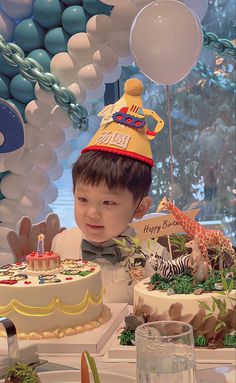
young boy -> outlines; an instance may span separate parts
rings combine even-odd
[[[151,184],[151,169],[153,163],[149,140],[155,137],[155,134],[163,128],[163,121],[153,112],[143,108],[141,99],[142,83],[137,79],[131,79],[125,82],[125,95],[113,105],[105,108],[100,114],[103,118],[99,130],[74,164],[72,172],[74,199],[74,211],[77,228],[69,229],[57,235],[54,239],[52,248],[64,258],[81,258],[98,262],[101,268],[103,285],[106,289],[104,301],[109,302],[126,302],[132,304],[134,283],[130,284],[130,276],[121,265],[122,252],[116,245],[113,239],[130,238],[127,236],[135,236],[135,231],[128,226],[133,218],[140,219],[147,211],[151,204],[151,198],[148,194]],[[152,132],[147,129],[145,121],[145,114],[151,115],[159,122],[158,127]]]

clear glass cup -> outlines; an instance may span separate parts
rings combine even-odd
[[[193,330],[191,325],[177,321],[160,321],[148,323],[138,326],[135,332],[136,353],[137,373],[137,383],[196,383],[195,372],[195,356]]]

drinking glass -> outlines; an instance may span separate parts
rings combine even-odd
[[[193,331],[192,326],[186,323],[177,321],[158,321],[143,324],[137,327],[135,333],[136,352],[137,372],[137,383],[196,383],[195,372],[195,356]]]

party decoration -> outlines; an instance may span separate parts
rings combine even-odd
[[[105,14],[109,15],[111,10],[111,7],[96,0],[83,0],[83,7],[88,14],[92,16],[98,14]]]
[[[10,90],[13,97],[18,101],[26,104],[35,98],[34,88],[34,84],[26,79],[20,74],[17,74],[11,81],[10,86]]]
[[[66,52],[67,50],[67,42],[70,36],[70,35],[60,27],[52,29],[46,33],[44,40],[44,44],[47,51],[54,55],[60,52]]]
[[[30,151],[26,149],[20,159],[10,168],[8,169],[13,173],[19,175],[24,175],[26,174],[32,169],[33,165],[31,160],[31,156]]]
[[[15,40],[16,44],[20,46],[25,52],[29,52],[35,49],[42,48],[44,39],[45,31],[37,22],[29,18],[22,21],[18,24],[16,25],[15,32]]]
[[[95,89],[101,84],[103,80],[103,76],[101,72],[92,64],[88,65],[87,65],[81,68],[78,73],[78,79],[86,89]]]
[[[19,207],[19,203],[18,201],[10,200],[6,198],[0,201],[0,217],[4,217],[4,224],[10,225],[8,224],[14,224],[19,220],[22,215],[22,214]]]
[[[58,196],[58,190],[56,186],[52,183],[50,183],[48,187],[41,193],[41,195],[43,198],[46,205],[49,204],[53,203],[57,198]]]
[[[134,2],[129,2],[126,4],[122,4],[118,6],[113,8],[111,14],[111,18],[112,24],[114,29],[119,30],[127,29],[129,30],[135,17],[137,14],[137,8]]]
[[[32,13],[32,8],[33,0],[23,0],[25,1],[19,0],[1,0],[1,6],[4,12],[13,19],[19,20],[25,18],[29,17]]]
[[[39,130],[30,125],[31,124],[26,123],[25,125],[26,137],[26,148],[30,150],[34,148],[38,145],[39,135]]]
[[[32,100],[34,101],[29,102],[26,107],[25,110],[25,115],[28,122],[28,123],[37,128],[40,128],[46,124],[49,118],[49,112],[45,107],[45,106],[38,101],[36,100]],[[41,110],[44,110],[43,114],[42,112],[41,114]]]
[[[56,164],[50,168],[47,172],[49,176],[51,181],[55,181],[61,178],[63,174],[64,170],[64,168],[62,164],[58,162],[56,162]]]
[[[5,197],[13,200],[17,200],[20,199],[25,191],[25,187],[24,182],[21,176],[13,174],[8,174],[2,179],[1,184],[1,191]]]
[[[116,6],[125,5],[132,1],[133,0],[99,0],[103,3],[111,6]]]
[[[87,20],[84,10],[82,6],[73,6],[66,8],[62,14],[62,18],[61,19],[63,28],[67,31],[66,32],[72,35],[76,33],[85,31]]]
[[[121,57],[130,57],[130,50],[129,43],[130,31],[128,30],[118,30],[120,31],[115,31],[112,35],[111,39],[112,47],[116,54]]]
[[[25,115],[25,106],[26,108],[25,104],[22,103],[12,98],[5,100],[17,108],[20,113],[22,118],[24,122],[26,122]]]
[[[35,88],[35,95],[38,101],[43,104],[54,107],[56,104],[53,93],[47,93],[41,89],[38,83],[36,83]]]
[[[44,170],[48,170],[49,169],[56,163],[57,159],[56,154],[48,145],[40,143],[36,148],[34,148],[31,152],[31,158],[32,164],[40,169]]]
[[[200,0],[202,1],[194,0],[182,0],[180,1],[184,4],[195,13],[198,17],[200,21],[203,20],[207,12],[208,8],[208,0]]]
[[[20,114],[15,107],[14,107],[8,102],[0,98],[0,118],[1,122],[0,131],[0,171],[2,172],[10,169],[19,159],[24,152],[25,144],[25,132],[24,123]]]
[[[83,103],[86,99],[87,94],[86,93],[85,89],[82,86],[75,82],[69,86],[68,85],[68,89],[72,91],[76,98],[76,99],[79,103]]]
[[[61,25],[61,15],[63,10],[63,6],[61,4],[60,0],[35,0],[33,7],[33,15],[36,21],[43,27],[47,29],[57,27]]]
[[[105,72],[110,72],[116,68],[118,64],[118,57],[115,55],[113,50],[107,46],[102,46],[96,51],[95,51],[92,58],[95,65],[96,66],[102,71]]]
[[[35,193],[41,192],[48,188],[50,181],[49,175],[44,171],[40,169],[34,167],[24,178],[24,183],[26,186],[28,191],[37,192]]]
[[[10,81],[7,77],[0,73],[0,98],[6,99],[10,97],[9,87]]]
[[[13,20],[10,19],[5,13],[0,10],[0,34],[2,34],[6,40],[7,41],[11,41],[14,33],[14,24]]]
[[[59,78],[62,83],[66,86],[67,86],[74,82],[75,76],[76,76],[76,72],[75,61],[73,61],[71,57],[68,53],[64,52],[60,52],[53,57],[50,64],[51,70],[52,73]]]
[[[5,75],[9,77],[11,77],[15,76],[18,72],[18,67],[16,66],[12,66],[7,63],[4,59],[0,53],[0,72]]]
[[[39,194],[27,191],[24,194],[20,200],[21,210],[22,214],[31,217],[33,217],[37,215],[44,209],[45,205],[45,203],[43,199]]]
[[[35,60],[42,66],[44,71],[46,72],[50,72],[50,63],[52,56],[52,55],[45,50],[43,49],[37,49],[32,51],[31,51],[27,57]]]
[[[86,33],[81,32],[74,35],[69,39],[67,47],[68,51],[72,58],[76,59],[78,61],[78,65],[80,65],[80,63],[87,64],[91,62],[93,53],[96,49],[96,48]]]
[[[112,31],[112,22],[110,17],[106,15],[100,14],[94,16],[89,19],[86,26],[86,30],[88,38],[91,38],[93,42],[97,43],[101,43],[107,40],[107,37],[111,35]]]
[[[51,122],[49,122],[46,126],[39,130],[39,138],[41,142],[46,144],[50,146],[51,148],[55,148],[63,144],[65,140],[65,134],[63,129]]]
[[[135,19],[132,25],[130,37],[130,45],[136,64],[143,73],[152,80],[160,84],[168,85],[176,83],[184,78],[190,71],[195,64],[200,54],[203,42],[202,39],[202,29],[198,18],[182,3],[173,0],[157,1],[151,3],[141,10]],[[145,39],[144,36],[144,27],[145,29]]]

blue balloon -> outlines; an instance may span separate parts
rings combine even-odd
[[[16,44],[20,46],[25,52],[30,52],[35,49],[42,48],[43,46],[45,31],[37,22],[29,18],[24,20],[23,20],[19,23],[16,25],[15,32],[15,40]]]
[[[61,27],[59,27],[51,30],[46,33],[44,41],[45,47],[47,51],[54,55],[60,52],[67,52],[67,43],[70,37]]]
[[[7,63],[4,59],[2,55],[0,53],[0,72],[5,75],[9,77],[12,77],[16,75],[19,71],[18,66],[13,66]]]
[[[68,6],[75,5],[80,5],[82,4],[82,0],[62,0],[64,4]]]
[[[80,32],[85,32],[86,30],[86,26],[88,19],[88,18],[85,14],[84,10],[82,6],[71,6],[67,8],[63,11],[62,18],[62,25],[65,30],[71,35],[73,35]]]
[[[99,0],[83,0],[83,7],[86,12],[91,16],[99,14],[103,14],[110,15],[112,7],[100,2]]]
[[[10,174],[10,172],[8,171],[3,171],[5,172],[1,172],[0,175],[0,180],[5,176],[8,174]]]
[[[6,99],[10,97],[9,87],[10,83],[10,80],[4,75],[0,73],[0,98]]]
[[[13,104],[19,111],[21,115],[22,119],[23,117],[24,122],[26,122],[25,114],[25,110],[26,104],[24,104],[12,98],[10,99],[5,100],[8,101],[8,102]]]
[[[52,56],[52,55],[45,50],[43,49],[37,49],[30,52],[30,53],[27,57],[31,58],[37,61],[43,68],[45,73],[46,72],[50,72],[50,63]]]
[[[34,2],[33,9],[33,15],[36,21],[42,26],[49,29],[54,27],[61,26],[61,16],[64,8],[61,4],[59,0],[37,0]]]
[[[10,90],[13,97],[18,101],[26,104],[28,103],[35,98],[35,94],[34,90],[35,84],[34,84],[30,81],[24,78],[21,74],[17,74],[11,81],[10,86]]]

